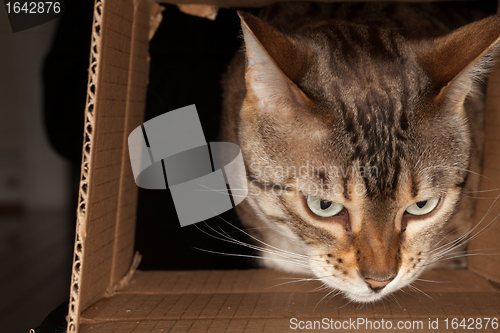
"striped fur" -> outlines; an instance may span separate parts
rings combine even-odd
[[[433,250],[446,235],[451,242],[469,230],[473,209],[473,200],[463,197],[463,192],[477,190],[479,172],[482,149],[483,76],[488,73],[496,43],[500,35],[500,20],[495,16],[450,32],[464,24],[485,16],[484,11],[467,8],[452,8],[439,4],[329,4],[296,3],[274,5],[263,10],[260,19],[241,12],[246,49],[235,57],[224,80],[225,95],[222,138],[240,145],[246,165],[250,195],[237,209],[244,224],[252,229],[257,237],[269,245],[307,258],[298,266],[280,258],[275,252],[262,250],[264,266],[287,270],[313,273],[327,284],[359,302],[374,301],[414,281],[423,270],[433,263]],[[337,217],[321,218],[310,211],[305,201],[306,195],[341,204],[346,208]],[[412,203],[441,197],[435,211],[423,217],[410,216],[404,212]],[[383,290],[371,290],[365,281],[390,281]],[[444,267],[462,267],[462,261],[445,263]],[[476,43],[463,43],[473,39]]]

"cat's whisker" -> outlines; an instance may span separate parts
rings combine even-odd
[[[492,227],[495,222],[495,221],[500,215],[500,214],[499,214],[492,219],[489,223],[480,230],[473,236],[469,237],[479,226],[484,220],[491,210],[488,210],[488,211],[485,215],[476,226],[475,226],[469,231],[460,237],[456,240],[450,243],[452,247],[452,249],[455,249],[461,246],[466,244],[476,238],[480,236],[486,232]],[[500,196],[497,196],[496,200],[494,201],[497,201]]]
[[[320,279],[310,278],[312,279],[303,278],[299,278],[291,281],[288,281],[277,284],[274,285],[266,288],[263,290],[267,290],[273,288],[294,283],[298,283],[303,282],[305,283],[301,285],[303,285],[308,282],[314,281],[318,281]]]
[[[441,242],[446,241],[447,241],[448,235],[449,237],[452,233],[453,235],[453,231],[450,232],[443,237],[439,242],[434,245],[435,246],[439,245]],[[447,244],[449,243],[445,244],[438,248],[438,249],[447,245],[449,245]],[[464,228],[460,228],[458,229],[457,230],[457,231],[462,229]]]
[[[349,300],[350,301],[345,304],[339,307],[339,309],[341,309],[354,302],[354,301],[353,299],[349,299]],[[385,308],[385,305],[384,306]]]
[[[478,255],[496,255],[500,254],[498,253],[485,252],[487,251],[491,251],[498,250],[498,248],[494,248],[496,249],[484,249],[468,250],[458,251],[460,252],[445,253],[441,256],[438,258],[442,258],[448,256],[455,256],[459,257],[461,254],[461,256]]]
[[[282,277],[278,278],[274,278],[277,280],[288,280],[305,281],[303,280],[312,281],[321,281],[321,278],[319,277],[303,278],[305,277]]]
[[[277,251],[276,253],[282,252],[282,256],[286,256],[284,254],[290,255],[295,257],[297,258],[308,259],[307,255],[303,255],[277,248],[255,237],[241,229],[231,224],[226,220],[219,215],[218,216],[219,218],[229,225],[236,229],[240,232],[254,240],[262,244],[271,248],[272,249]],[[264,250],[269,252],[267,253],[271,253],[269,249],[260,247],[258,246],[248,244],[244,242],[238,241],[236,241],[240,243],[239,245],[251,247],[252,246],[258,247],[260,251]],[[220,233],[210,227],[211,229],[219,234]],[[230,236],[226,234],[226,235],[230,237]]]
[[[324,303],[326,303],[331,300],[343,292],[340,291],[338,291],[334,293],[329,296],[327,301]]]
[[[485,252],[488,251],[498,250],[500,248],[496,248],[494,249],[484,249],[470,250],[457,252],[445,253],[440,256],[437,256],[433,257],[432,263],[442,261],[449,260],[457,258],[461,258],[465,257],[483,255],[500,255],[500,253],[497,253]]]
[[[492,197],[476,196],[470,196],[466,195],[463,197],[474,199],[489,200],[491,200],[495,198],[496,197]]]
[[[496,188],[495,189],[483,190],[469,191],[465,191],[462,193],[480,193],[491,192],[500,191],[500,188]]]
[[[500,255],[500,253],[465,253],[461,255],[457,255],[453,256],[451,253],[449,257],[445,257],[437,259],[436,261],[440,261],[449,260],[457,258],[468,257],[473,256],[492,255]]]
[[[245,228],[245,230],[256,230],[269,229],[273,229],[272,227],[266,226],[260,226],[258,227],[253,227]]]
[[[488,249],[481,249],[467,250],[468,253],[475,253],[485,251],[489,251],[500,250],[500,248],[490,248]],[[497,253],[491,253],[494,254],[499,254]]]
[[[326,298],[333,293],[337,291],[338,290],[332,289],[331,291],[326,294],[318,301],[313,310],[313,312],[314,312],[319,304]]]
[[[220,189],[216,189],[200,184],[196,184],[198,185],[205,188],[206,189],[197,189],[194,191],[209,192],[216,192],[225,195],[229,195],[235,197],[245,198],[251,193],[251,189],[248,189],[248,190],[248,194],[246,195],[239,195],[232,193],[235,191],[246,191],[247,189],[244,188],[239,189],[237,188],[232,188],[229,192],[228,188]]]
[[[420,281],[432,283],[450,283],[454,281],[442,281],[434,280],[430,280],[418,278],[417,277],[416,281]]]
[[[415,286],[421,287],[424,285],[420,282],[418,282],[418,279],[413,282],[411,283]]]
[[[227,253],[215,251],[208,250],[194,247],[195,249],[206,252],[210,253],[223,255],[230,256],[239,257],[254,258],[262,260],[266,260],[267,259],[272,260],[289,263],[289,264],[301,267],[309,268],[309,266],[305,264],[301,264],[296,262],[284,259],[276,258],[269,258],[263,257],[256,255],[247,255],[241,254]]]
[[[489,231],[494,225],[494,223],[496,223],[497,218],[500,217],[500,213],[499,213],[481,230],[477,232],[477,233],[467,240],[467,242],[469,242],[481,236],[485,233]],[[476,228],[474,227],[472,230],[473,230]]]
[[[434,256],[451,251],[461,246],[466,244],[468,237],[469,233],[466,233],[458,238],[437,248],[426,252],[432,256]]]
[[[366,304],[367,303],[362,303],[359,305],[358,306],[356,309],[357,310],[359,310],[363,308]]]
[[[384,307],[384,311],[388,311],[387,310],[385,306],[385,298],[383,298],[382,301],[382,303]]]
[[[400,289],[398,291],[404,294],[409,296],[410,297],[418,299],[418,296],[414,295],[414,293],[405,291],[406,290]]]
[[[475,230],[483,222],[493,209],[500,197],[500,193],[492,203],[483,217],[473,228],[463,235],[455,240],[451,242],[427,252],[434,258],[433,262],[445,254],[453,251],[462,246],[463,246],[472,240],[482,235],[492,227],[494,222],[500,215],[495,216],[491,221],[472,237],[469,237]]]
[[[465,235],[452,241],[436,249],[426,252],[428,253],[430,258],[437,258],[445,254],[453,251],[461,247],[467,243],[467,236],[469,235]]]
[[[416,291],[424,295],[435,302],[435,300],[429,295],[420,289],[415,286],[411,284],[408,284],[408,285],[411,289]]]
[[[402,293],[403,293],[408,296],[416,299],[420,299],[421,298],[417,295],[415,295],[420,293],[416,292],[408,292],[402,289],[399,289],[401,290],[397,290]]]
[[[197,226],[195,225],[200,231],[213,238],[224,241],[230,243],[247,247],[258,251],[262,250],[262,248],[252,244],[248,244],[244,242],[237,240],[230,236],[226,234],[224,234],[216,230],[207,224],[206,224],[208,228],[215,232],[217,234],[223,237],[223,238],[218,237],[208,233],[203,230]]]
[[[400,309],[402,309],[401,305],[399,304],[399,300],[398,300],[396,295],[394,294],[390,294],[389,296],[393,299]]]
[[[300,257],[306,259],[308,258],[308,256],[296,253],[278,248],[271,245],[255,237],[243,230],[235,226],[230,224],[230,223],[220,216],[218,217],[223,220],[225,222],[252,239],[275,250],[279,251],[283,253],[286,253],[290,255]]]
[[[324,285],[318,287],[311,291],[314,292],[319,292],[329,290],[331,290],[331,288],[325,284],[322,284]]]
[[[302,279],[298,280],[290,281],[284,283],[278,284],[271,287],[276,287],[287,284],[293,283],[304,282],[301,286],[308,282],[321,282],[321,285],[309,291],[304,291],[307,292],[319,292],[327,290],[331,290],[331,288],[319,279]]]
[[[433,254],[432,256],[435,258],[440,258],[446,254],[451,252],[473,240],[479,237],[491,229],[496,221],[500,214],[497,214],[491,221],[474,235],[475,236],[469,237],[469,236],[479,225],[484,219],[484,218],[473,228],[468,232],[454,241],[449,243],[449,247],[445,248],[441,251]]]
[[[500,197],[500,193],[494,201],[490,206],[487,211],[483,217],[473,228],[463,235],[455,240],[436,249],[427,252],[433,257],[439,257],[460,247],[464,245],[488,231],[493,225],[500,214],[496,215],[489,223],[480,230],[473,236],[469,238],[469,237],[475,230],[483,222],[493,209]]]
[[[211,227],[212,226],[207,225],[210,229],[216,233],[224,238],[217,237],[208,233],[196,226],[200,231],[216,239],[224,241],[230,243],[246,247],[258,251],[265,252],[286,258],[287,259],[280,259],[276,258],[276,260],[280,260],[283,261],[304,267],[308,267],[309,266],[307,262],[301,258],[290,258],[290,256],[280,253],[276,251],[272,251],[255,245],[236,240],[227,234],[218,231]],[[249,256],[255,258],[262,258],[259,256]],[[235,255],[226,253],[228,255],[239,256]],[[208,250],[199,249],[205,251],[210,251]],[[223,252],[218,254],[224,254]]]
[[[285,257],[287,257],[290,255],[296,256],[296,259],[299,260],[309,261],[310,262],[323,263],[323,260],[321,259],[314,258],[314,256],[310,256],[302,255],[300,254],[287,251],[286,250],[286,255],[282,255]],[[270,253],[272,252],[268,250],[269,249],[258,247],[263,250],[260,251]],[[273,234],[273,236],[267,239],[267,241],[279,235],[277,234]],[[276,249],[283,252],[284,250],[280,249]],[[264,242],[262,243],[266,244],[268,243]]]

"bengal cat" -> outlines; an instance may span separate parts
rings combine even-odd
[[[466,265],[465,257],[445,260],[459,256],[465,245],[474,212],[474,201],[463,194],[477,190],[482,157],[484,88],[500,33],[499,16],[489,16],[479,5],[378,3],[359,4],[281,3],[264,8],[258,17],[240,11],[245,48],[234,58],[224,79],[223,140],[239,144],[245,163],[249,195],[237,208],[239,216],[261,248],[261,262],[266,267],[292,272],[305,272],[314,275],[331,288],[340,290],[349,298],[358,302],[376,301],[414,281],[429,266],[460,268]]]

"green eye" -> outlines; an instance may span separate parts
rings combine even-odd
[[[329,217],[334,216],[340,213],[344,208],[342,205],[328,201],[321,200],[310,196],[306,196],[306,201],[309,208],[313,213],[321,217]]]
[[[429,213],[434,210],[439,202],[440,197],[433,197],[433,198],[423,201],[418,202],[414,204],[407,208],[406,212],[412,215],[421,216]]]

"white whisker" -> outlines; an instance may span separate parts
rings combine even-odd
[[[416,291],[424,295],[435,302],[435,300],[433,298],[423,291],[415,286],[411,284],[408,284],[408,285],[411,289]]]
[[[492,203],[483,217],[473,228],[463,235],[453,241],[439,247],[431,249],[428,253],[430,256],[431,261],[429,264],[442,260],[455,258],[462,257],[452,252],[468,243],[474,239],[478,238],[492,228],[500,214],[496,215],[486,226],[482,226],[482,229],[478,230],[478,232],[471,237],[470,236],[482,223],[487,217],[490,214],[500,197],[500,193]]]
[[[247,236],[260,243],[280,252],[289,254],[290,255],[303,258],[305,259],[309,258],[305,255],[299,254],[281,249],[275,247],[269,244],[268,244],[261,240],[255,237],[241,229],[235,226],[230,224],[230,223],[220,216],[217,216],[222,220]]]
[[[206,252],[216,254],[231,256],[239,257],[254,258],[262,259],[263,260],[269,259],[271,258],[262,257],[254,255],[246,255],[242,254],[226,253],[222,252],[214,251],[198,248],[195,247],[195,249]],[[308,268],[309,266],[305,264],[301,264],[296,262],[284,259],[274,258],[271,260],[277,260],[283,262],[287,262],[287,263],[301,267],[305,267]]]

